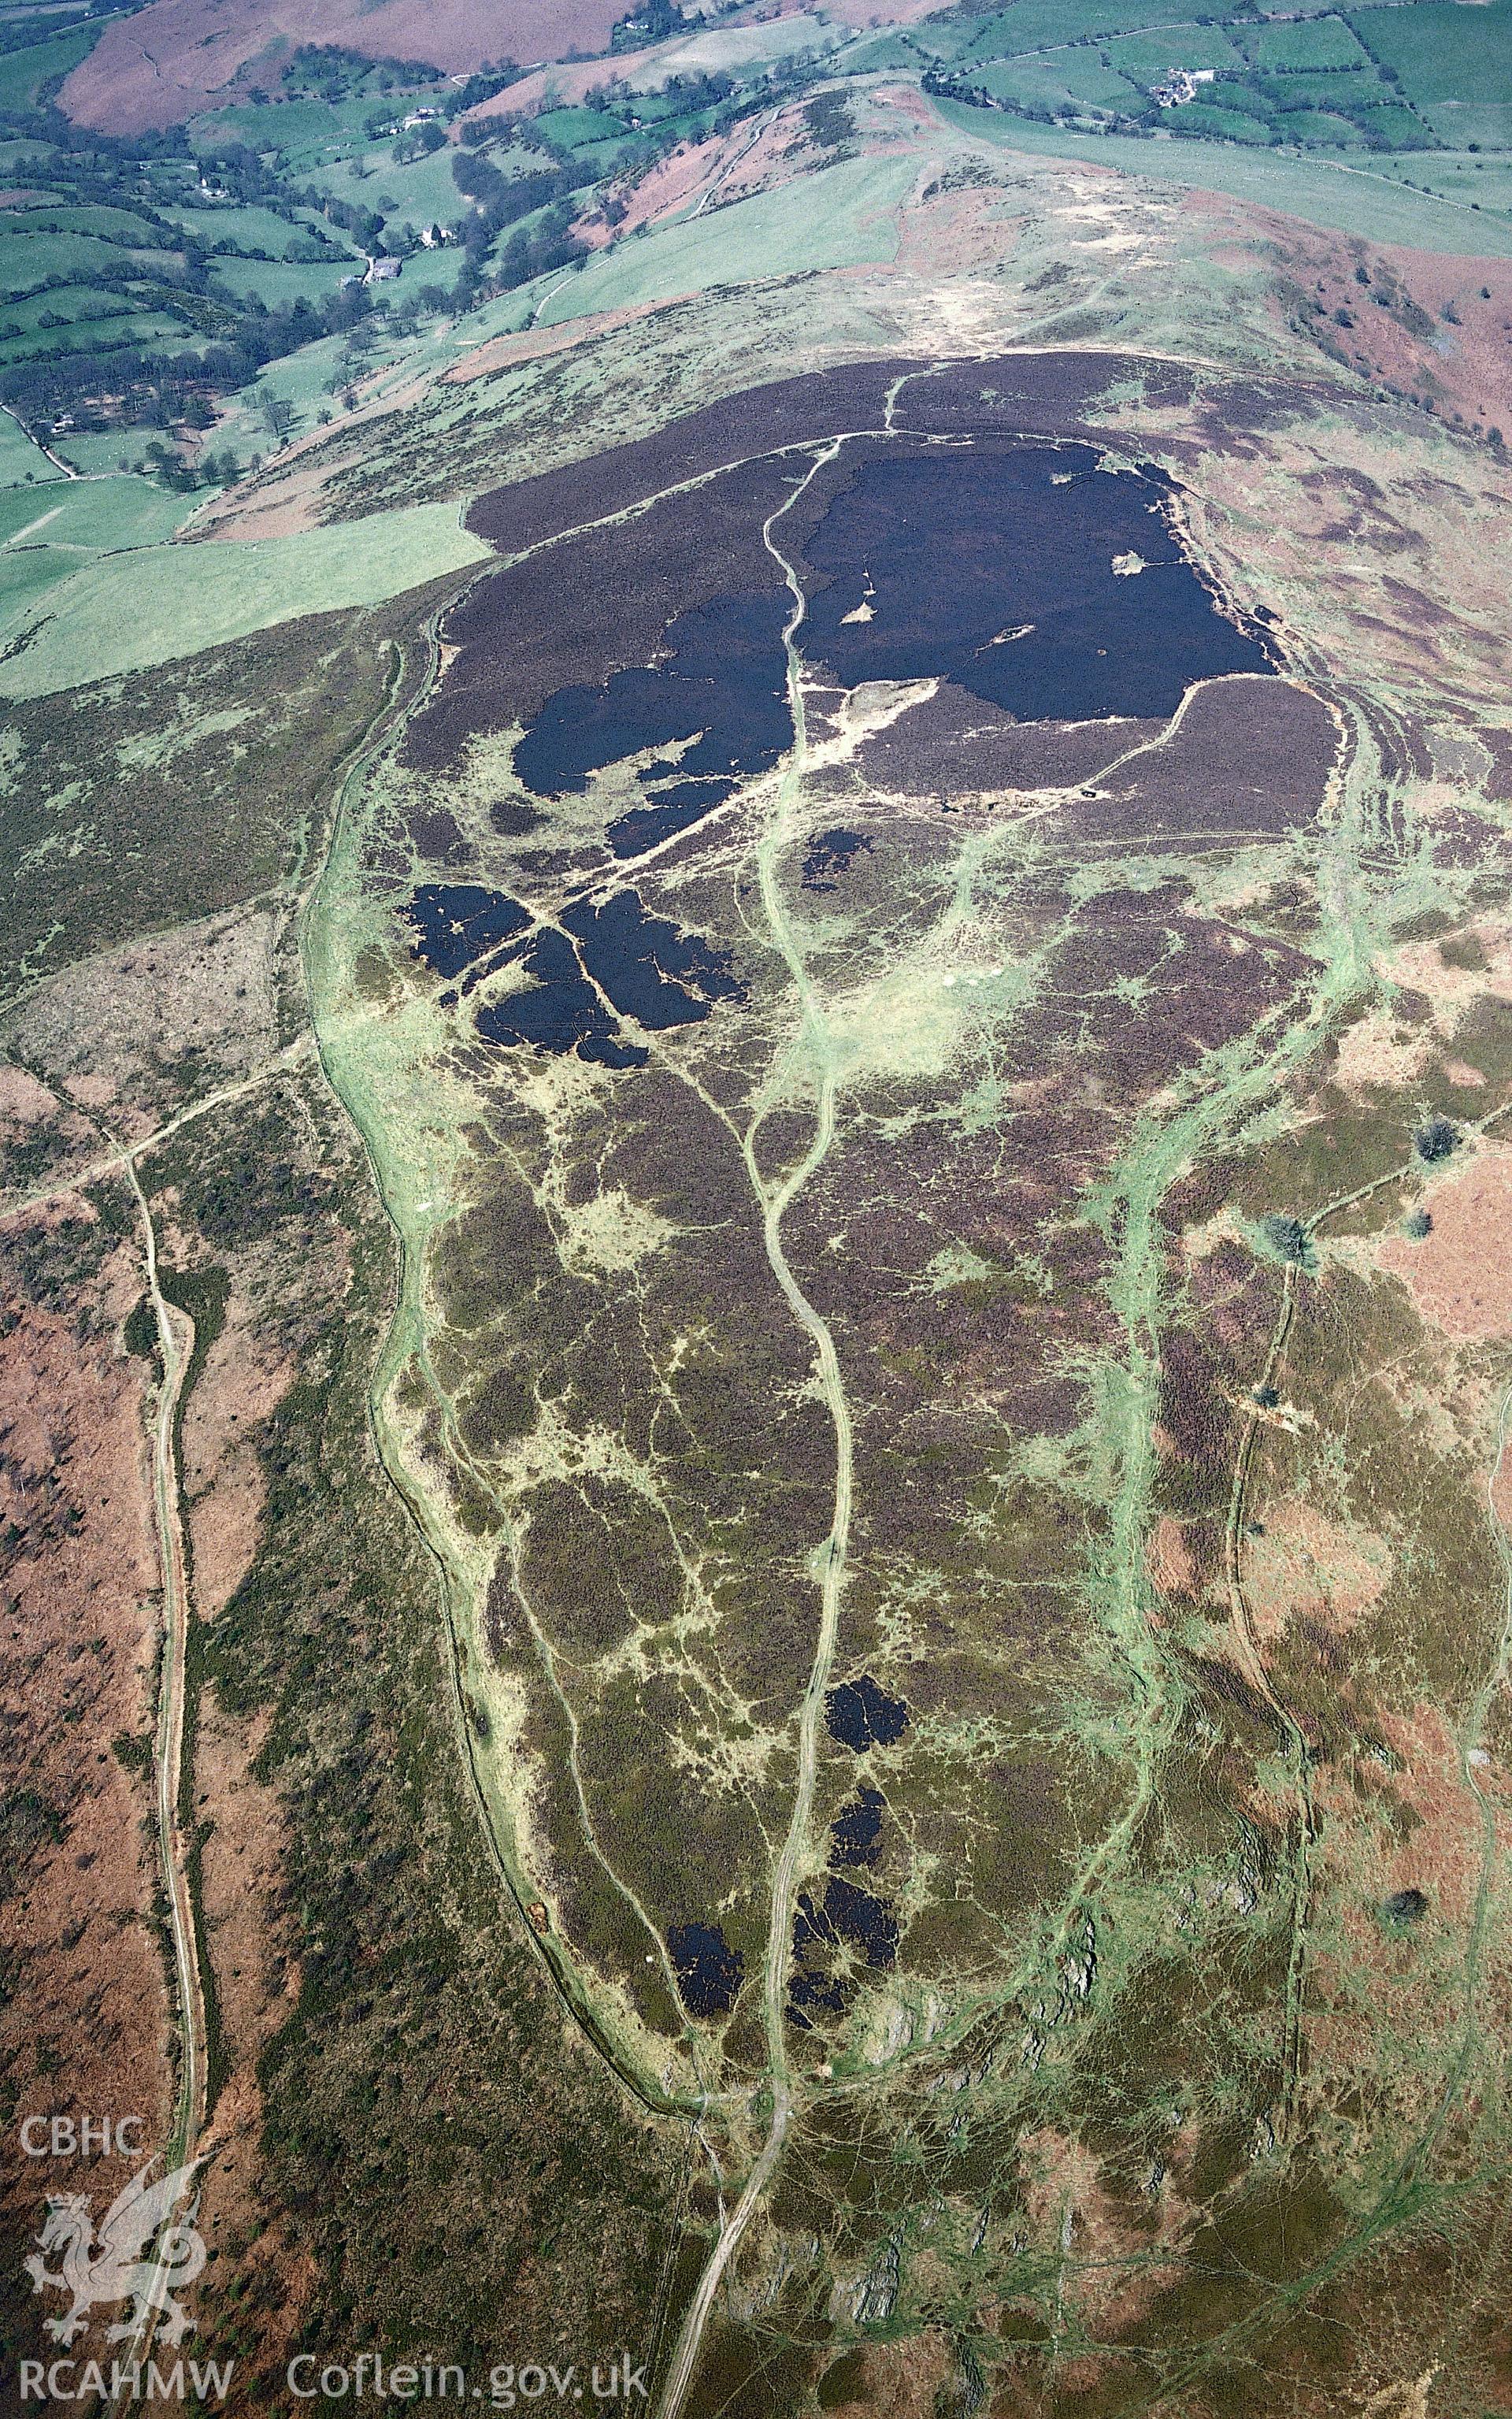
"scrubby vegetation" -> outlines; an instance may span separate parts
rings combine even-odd
[[[277,1789],[290,1818],[274,1955],[298,1962],[298,1994],[261,2060],[263,2193],[296,2265],[314,2263],[297,2345],[340,2357],[355,2337],[397,2357],[435,2348],[474,2367],[557,2347],[644,2345],[676,2209],[676,2146],[641,2129],[588,2055],[573,2050],[565,2019],[487,1857],[451,1733],[451,1697],[435,1569],[372,1460],[363,1400],[392,1281],[388,1231],[328,1100],[270,1103],[251,1125],[227,1117],[150,1167],[153,1185],[173,1182],[187,1229],[226,1250],[233,1282],[256,1287],[270,1244],[289,1272],[276,1309],[281,1348],[296,1356],[296,1379],[254,1436],[268,1495],[257,1559],[222,1617],[195,1633],[191,1677],[234,1717],[266,1726],[256,1777]],[[207,2339],[259,2365],[264,2308],[276,2306],[280,2272],[252,2266],[252,2290],[216,2291],[202,2320]]]

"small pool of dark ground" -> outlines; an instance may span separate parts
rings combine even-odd
[[[799,2029],[811,2029],[815,2014],[844,2012],[854,1997],[856,1984],[844,1952],[859,1949],[868,1969],[888,1970],[895,1964],[900,1926],[893,1906],[854,1883],[832,1873],[826,1880],[822,1897],[802,1892],[795,1911],[787,2017]]]
[[[832,1736],[860,1754],[876,1746],[890,1746],[902,1736],[910,1719],[906,1703],[888,1694],[869,1673],[856,1680],[844,1682],[826,1694],[825,1721]]]
[[[719,1926],[693,1921],[669,1927],[666,1937],[681,1996],[690,2013],[698,2018],[715,2018],[730,2011],[743,1978],[744,1963],[741,1953],[730,1947]]]
[[[800,641],[804,655],[850,686],[871,680],[903,681],[943,675],[1024,721],[1169,716],[1193,682],[1220,675],[1276,669],[1260,630],[1236,626],[1182,552],[1166,516],[1172,487],[1160,472],[1102,472],[1092,447],[991,443],[926,453],[870,452],[834,500],[805,548],[815,578]]]
[[[510,964],[518,964],[529,981],[481,1009],[476,1024],[481,1039],[498,1046],[525,1046],[623,1070],[646,1064],[649,1054],[643,1045],[626,1040],[612,1008],[650,1030],[664,1030],[706,1019],[718,1001],[745,995],[727,955],[664,918],[649,917],[635,890],[619,891],[599,904],[579,900],[562,917],[569,932],[535,927],[527,910],[506,895],[477,885],[429,885],[418,889],[401,912],[417,932],[416,952],[432,969],[451,980],[466,971],[462,985],[440,995],[448,1008]]]
[[[804,855],[802,871],[802,886],[812,891],[832,892],[837,887],[838,877],[846,873],[858,853],[872,854],[873,842],[864,835],[837,827],[816,835]]]
[[[583,1060],[620,1070],[646,1064],[649,1055],[644,1047],[627,1042],[597,993],[583,973],[571,941],[558,932],[539,931],[520,960],[535,987],[512,992],[478,1012],[477,1030],[483,1040],[505,1046],[527,1044],[542,1052],[561,1055],[573,1051]]]
[[[881,1792],[867,1784],[862,1785],[855,1799],[841,1809],[831,1825],[831,1865],[869,1868],[878,1856],[884,1802]]]

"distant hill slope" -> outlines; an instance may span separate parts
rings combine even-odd
[[[204,109],[221,105],[253,81],[274,87],[286,55],[302,43],[337,43],[368,56],[422,60],[451,71],[467,72],[502,56],[528,65],[570,54],[607,50],[613,23],[624,12],[626,0],[387,0],[366,8],[361,0],[152,0],[146,8],[109,26],[88,57],[68,77],[59,93],[60,104],[74,121],[122,134],[173,124]]]

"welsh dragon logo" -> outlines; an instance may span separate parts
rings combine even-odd
[[[71,2295],[71,2307],[44,2324],[54,2342],[68,2346],[88,2328],[93,2304],[132,2301],[130,2315],[106,2329],[108,2342],[132,2337],[152,2310],[163,2317],[160,2338],[169,2347],[176,2346],[195,2324],[174,2296],[200,2274],[207,2259],[205,2242],[192,2225],[198,2207],[198,2192],[181,2221],[169,2223],[202,2161],[196,2160],[149,2183],[151,2164],[119,2193],[96,2231],[87,2195],[49,2195],[46,2218],[37,2240],[41,2255],[62,2250],[61,2266],[50,2271],[43,2257],[33,2254],[23,2262],[36,2292],[58,2289]]]

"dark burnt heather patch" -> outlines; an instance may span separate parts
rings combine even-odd
[[[870,1867],[876,1863],[879,1851],[883,1816],[884,1801],[881,1792],[869,1784],[862,1784],[854,1799],[843,1807],[831,1823],[831,1863],[835,1866]]]
[[[881,427],[889,387],[917,364],[884,360],[760,385],[681,417],[652,435],[557,470],[482,495],[468,510],[466,526],[506,554],[513,554],[607,515],[616,514],[680,483],[788,445],[823,444],[839,428]]]
[[[445,636],[459,651],[432,703],[408,726],[406,761],[431,769],[455,765],[469,735],[527,724],[520,771],[543,794],[582,789],[594,769],[639,747],[694,742],[691,758],[663,765],[661,790],[615,834],[623,854],[674,834],[725,793],[716,784],[766,763],[787,739],[780,664],[767,662],[786,590],[759,532],[788,495],[803,456],[771,449],[821,444],[837,432],[878,430],[887,392],[912,365],[876,363],[756,389],[595,461],[481,499],[471,525],[500,547],[540,550],[476,584],[449,618]],[[1092,433],[1077,416],[1115,383],[1139,382],[1161,407],[1186,395],[1185,373],[1117,355],[1043,355],[906,377],[894,427],[975,440],[946,452],[862,434],[824,473],[789,527],[798,539],[807,528],[817,587],[810,609],[811,660],[831,663],[845,680],[948,675],[1023,720],[1171,711],[1184,681],[1227,669],[1269,667],[1261,638],[1226,622],[1184,557],[1163,516],[1169,490],[1159,474],[1105,475],[1091,451],[1008,440],[1022,431]],[[839,589],[869,568],[879,596],[869,623],[848,623]],[[697,692],[711,679],[718,712],[694,719]],[[1150,567],[1122,578],[1110,571],[1114,556],[1138,556]],[[912,517],[930,531],[927,547],[907,546]],[[625,522],[601,521],[660,496]],[[689,476],[703,482],[690,491],[662,492]],[[832,498],[817,532],[813,507]]]
[[[625,1041],[594,986],[586,978],[572,943],[561,933],[544,929],[534,935],[519,960],[529,983],[480,1010],[476,1027],[483,1040],[504,1047],[525,1044],[557,1056],[573,1051],[583,1060],[620,1071],[647,1064],[645,1047]]]
[[[531,921],[528,911],[504,894],[479,885],[421,885],[402,911],[415,931],[414,953],[433,971],[451,979],[500,943],[524,931]]]
[[[809,2031],[817,2018],[844,2014],[855,1998],[861,1967],[885,1972],[895,1964],[900,1926],[891,1903],[838,1874],[831,1873],[820,1891],[800,1893],[794,1918],[787,2019],[798,2030]]]
[[[531,722],[559,691],[603,687],[618,673],[656,666],[665,655],[668,625],[722,598],[786,595],[782,574],[760,542],[763,523],[788,498],[793,465],[780,457],[740,467],[687,494],[668,498],[628,523],[586,532],[476,582],[445,622],[444,639],[459,650],[431,702],[406,727],[405,763],[424,771],[453,768],[472,737]]]
[[[664,660],[614,672],[601,685],[579,684],[556,692],[531,722],[514,751],[515,768],[529,788],[543,797],[585,791],[593,771],[647,749],[678,746],[678,753],[651,761],[643,777],[650,805],[610,826],[616,855],[632,855],[678,830],[726,798],[738,779],[769,770],[791,741],[782,634],[787,609],[786,590],[767,589],[720,596],[670,622],[659,651]]]
[[[744,996],[728,955],[663,918],[648,917],[637,893],[626,889],[597,904],[582,900],[563,913],[564,932],[535,925],[529,911],[507,895],[478,885],[422,885],[400,912],[416,930],[415,955],[448,980],[466,972],[462,985],[441,994],[441,1006],[454,1007],[482,980],[517,965],[527,980],[480,1010],[475,1028],[484,1042],[507,1048],[522,1044],[558,1055],[574,1050],[582,1059],[619,1070],[647,1063],[646,1048],[626,1040],[604,1001],[649,1030],[663,1030],[706,1019],[716,1002]]]
[[[587,970],[616,1007],[649,1030],[660,1030],[707,1018],[717,999],[741,999],[744,988],[731,970],[731,956],[662,918],[649,917],[634,890],[617,892],[598,905],[581,901],[564,912],[562,921],[579,942]]]
[[[1104,472],[1092,448],[989,442],[922,452],[863,443],[846,452],[850,475],[806,542],[810,600],[800,641],[806,656],[851,686],[872,680],[909,681],[942,675],[1024,722],[1171,715],[1193,682],[1231,672],[1274,670],[1262,639],[1228,620],[1179,547],[1168,516],[1172,489],[1161,474]]]
[[[832,1737],[861,1754],[875,1747],[895,1745],[909,1726],[909,1716],[907,1703],[884,1690],[870,1673],[863,1673],[857,1680],[844,1682],[829,1692],[825,1701],[825,1719]]]
[[[744,1961],[740,1952],[731,1949],[719,1926],[692,1921],[670,1926],[666,1937],[681,1995],[690,2013],[703,2019],[724,2016],[732,2008],[743,1975]]]

